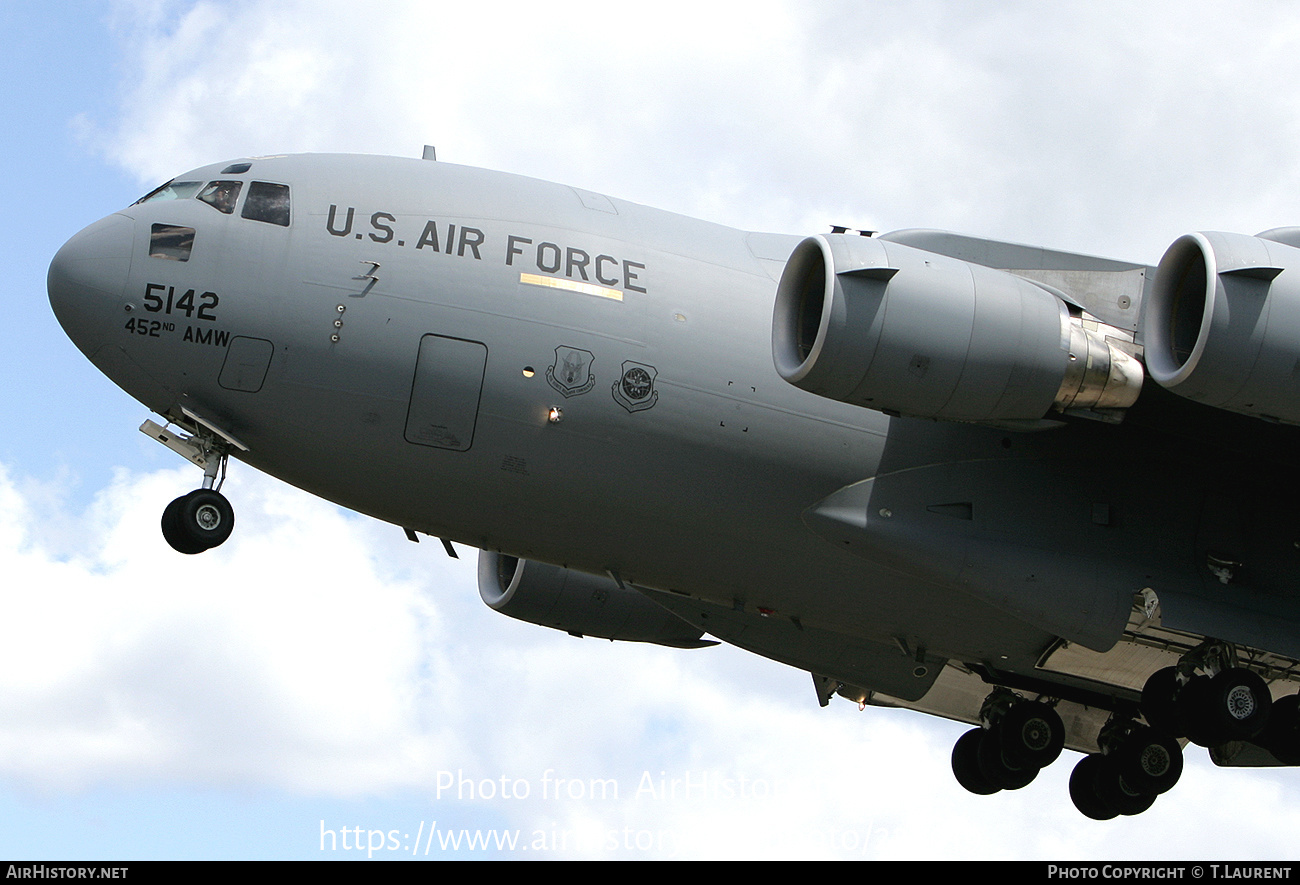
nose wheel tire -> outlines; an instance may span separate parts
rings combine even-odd
[[[234,511],[228,500],[218,492],[208,489],[199,489],[174,500],[165,509],[160,523],[164,537],[172,548],[183,554],[196,554],[220,545],[230,536],[234,525]]]

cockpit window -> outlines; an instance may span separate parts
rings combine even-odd
[[[180,181],[172,180],[160,186],[139,199],[132,206],[151,201],[187,199],[193,197],[202,186],[202,182],[196,181]]]
[[[154,223],[151,230],[149,256],[155,258],[182,261],[187,261],[191,254],[195,233],[194,228],[166,224]]]
[[[246,218],[288,227],[290,221],[290,202],[289,187],[285,185],[254,181],[249,184],[249,191],[241,215]]]
[[[225,214],[232,214],[242,186],[242,181],[220,180],[208,183],[198,195],[197,199],[210,205]]]

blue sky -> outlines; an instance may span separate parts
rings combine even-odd
[[[477,599],[471,550],[453,564],[436,544],[410,545],[396,528],[346,513],[235,464],[240,527],[226,547],[192,559],[170,554],[156,532],[161,506],[195,484],[194,470],[135,430],[148,414],[90,366],[59,330],[43,292],[46,265],[68,236],[187,167],[243,155],[315,149],[416,155],[433,142],[441,159],[539,176],[742,227],[804,234],[842,223],[867,228],[935,227],[1153,262],[1175,237],[1197,228],[1252,232],[1295,222],[1300,180],[1300,16],[1281,3],[1053,4],[668,3],[632,16],[602,4],[436,4],[104,2],[0,5],[0,24],[12,37],[5,65],[1,246],[10,278],[0,348],[5,384],[0,447],[0,856],[44,858],[364,858],[368,851],[321,850],[322,828],[381,834],[380,858],[399,859],[420,827],[516,830],[562,857],[1109,857],[1294,858],[1300,799],[1295,773],[1222,772],[1194,750],[1181,785],[1140,819],[1099,824],[1082,819],[1065,796],[1071,761],[1061,761],[1022,792],[973,798],[953,782],[946,755],[963,728],[905,712],[816,704],[808,676],[728,648],[686,652],[578,640],[496,616]],[[504,779],[529,796],[458,798],[445,785]],[[690,795],[662,795],[659,780],[694,783]],[[593,783],[616,781],[619,797],[592,797]],[[557,777],[579,793],[548,797]]]
[[[34,5],[14,3],[0,7],[0,22],[8,33],[25,35],[1,61],[7,86],[3,98],[8,133],[0,144],[5,164],[12,172],[0,187],[4,207],[3,247],[16,274],[8,305],[17,312],[0,348],[5,377],[24,381],[10,386],[6,396],[5,431],[0,438],[0,459],[21,460],[28,470],[47,475],[70,462],[58,458],[62,443],[48,422],[35,416],[62,411],[54,407],[67,393],[69,363],[77,351],[59,340],[59,329],[46,303],[33,296],[43,289],[44,266],[67,233],[129,200],[137,185],[125,170],[105,162],[104,154],[74,137],[76,115],[108,112],[121,92],[113,77],[121,56],[105,25],[107,10],[103,3],[69,3],[62,14]],[[108,473],[87,458],[82,463],[102,480]],[[98,387],[100,403],[111,390],[111,385]]]

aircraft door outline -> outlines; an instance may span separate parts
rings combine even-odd
[[[403,438],[413,444],[466,452],[472,444],[477,420],[486,366],[487,346],[481,342],[426,333],[420,341]]]

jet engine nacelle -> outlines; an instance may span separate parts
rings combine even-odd
[[[779,284],[774,315],[773,348],[775,366],[784,379],[801,388],[832,399],[902,415],[999,424],[1039,421],[1054,411],[1078,410],[1096,413],[1125,408],[1135,401],[1143,379],[1141,364],[1071,315],[1064,301],[1041,286],[1005,272],[882,240],[850,235],[825,235],[806,238],[792,253]]]
[[[715,641],[701,639],[703,632],[664,609],[639,592],[612,579],[521,559],[489,551],[481,551],[478,564],[479,595],[492,610],[524,621],[565,631],[574,635],[653,643],[678,648],[694,648],[716,645]]]
[[[1141,327],[1148,371],[1158,383],[1186,398],[1222,409],[1268,419],[1300,424],[1300,249],[1275,240],[1274,236],[1295,236],[1293,229],[1252,236],[1215,232],[1194,233],[1181,237],[1169,247],[1159,264],[1153,287],[1144,304]]]

